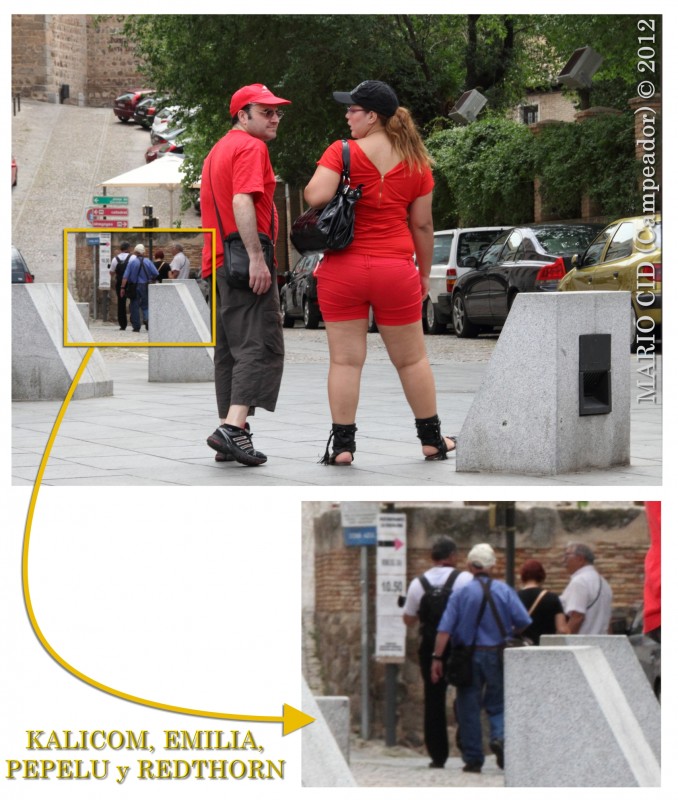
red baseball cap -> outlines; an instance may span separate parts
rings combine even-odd
[[[236,115],[239,110],[251,103],[257,103],[271,105],[277,105],[290,104],[292,101],[277,97],[263,84],[258,83],[243,87],[236,91],[231,98],[229,110],[232,117]]]

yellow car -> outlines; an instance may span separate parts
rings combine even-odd
[[[601,291],[621,290],[631,292],[631,345],[634,350],[639,346],[659,342],[661,338],[661,286],[662,280],[661,257],[661,214],[620,219],[607,226],[593,241],[582,255],[572,257],[572,267],[558,284],[558,291],[596,290]]]

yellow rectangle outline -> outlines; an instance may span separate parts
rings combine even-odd
[[[200,228],[121,228],[105,230],[90,227],[86,228],[63,228],[63,347],[216,347],[216,229]],[[97,235],[114,232],[120,234],[128,233],[136,235],[146,233],[172,233],[176,235],[180,233],[210,233],[212,245],[211,298],[211,332],[212,338],[206,342],[93,342],[67,342],[68,328],[68,234],[73,233],[86,233],[92,235]],[[95,292],[99,287],[94,287]]]

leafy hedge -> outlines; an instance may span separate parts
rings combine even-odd
[[[471,226],[526,223],[534,220],[534,179],[539,176],[542,201],[555,218],[572,219],[580,216],[581,198],[585,193],[599,205],[602,216],[618,217],[639,213],[641,205],[638,187],[639,164],[635,157],[634,124],[632,114],[594,116],[580,123],[556,123],[543,127],[536,136],[525,125],[494,116],[467,126],[433,132],[427,139],[427,145],[436,162],[435,222],[437,229],[459,225]]]

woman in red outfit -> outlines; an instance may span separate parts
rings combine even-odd
[[[325,453],[324,464],[351,464],[355,450],[356,417],[362,368],[366,358],[368,319],[370,305],[392,363],[396,368],[408,402],[414,414],[417,433],[426,460],[443,459],[457,446],[454,437],[442,437],[437,412],[434,380],[425,348],[421,316],[423,299],[428,293],[433,244],[432,201],[433,181],[430,158],[407,109],[400,107],[394,89],[380,81],[364,81],[351,92],[334,92],[334,100],[347,106],[346,117],[353,141],[349,142],[351,186],[363,185],[362,197],[356,205],[354,242],[342,251],[327,251],[317,271],[319,301],[327,333],[330,353],[328,388],[332,425],[333,454]],[[303,195],[310,206],[323,207],[336,194],[342,169],[342,141],[336,141],[325,152]],[[412,255],[416,253],[418,270]]]

